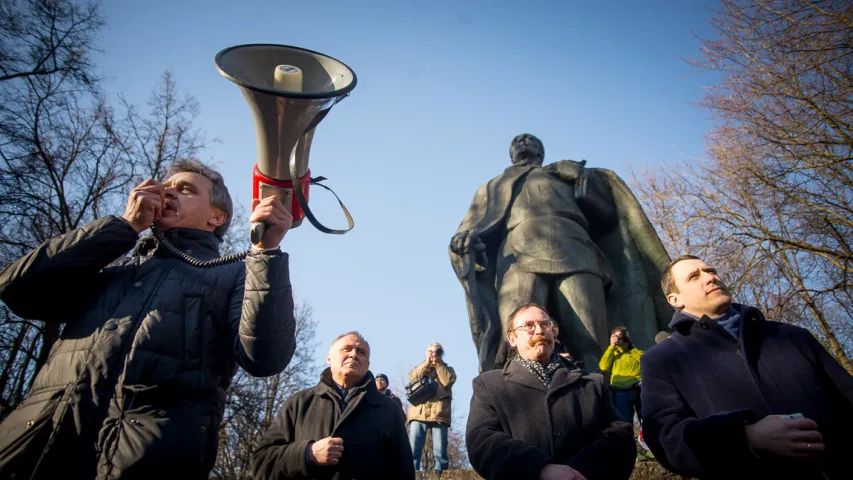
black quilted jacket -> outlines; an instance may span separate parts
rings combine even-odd
[[[46,478],[127,479],[206,478],[214,463],[226,389],[239,366],[256,377],[280,373],[293,356],[295,327],[287,254],[251,254],[246,261],[209,269],[195,268],[167,255],[151,238],[141,240],[130,257],[122,256],[137,243],[138,234],[119,217],[104,217],[84,227],[55,238],[0,272],[0,299],[20,317],[66,324],[45,365],[38,374],[27,399],[0,424],[0,478]],[[174,245],[202,260],[218,257],[218,240],[211,232],[177,229],[165,233]]]

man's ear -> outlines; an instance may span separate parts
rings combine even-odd
[[[229,216],[225,212],[215,207],[212,214],[208,220],[208,224],[215,228],[220,226],[224,224]]]
[[[516,344],[517,340],[516,336],[513,332],[509,332],[506,334],[506,338],[511,347],[516,348]]]
[[[679,297],[678,293],[669,293],[666,298],[669,304],[677,310],[682,310],[684,306]]]

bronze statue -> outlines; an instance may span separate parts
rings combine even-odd
[[[666,251],[635,197],[624,182],[610,170],[585,168],[586,161],[563,160],[543,167],[544,145],[535,135],[523,134],[514,138],[509,148],[512,164],[503,173],[480,187],[450,244],[451,263],[465,291],[472,334],[478,353],[481,371],[502,367],[509,353],[504,327],[507,315],[522,304],[535,303],[547,306],[560,327],[560,339],[574,359],[585,361],[588,368],[594,368],[607,343],[611,325],[624,325],[634,333],[633,338],[639,346],[650,347],[656,333],[667,327],[672,311],[659,289],[659,274],[669,261]]]

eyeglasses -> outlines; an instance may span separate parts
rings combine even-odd
[[[544,331],[547,330],[552,330],[555,324],[552,320],[541,320],[539,321],[529,321],[513,329],[512,331],[523,330],[530,334],[534,333],[537,325]]]

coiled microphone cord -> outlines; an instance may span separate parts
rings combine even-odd
[[[251,250],[213,259],[206,261],[202,261],[180,250],[168,241],[163,233],[152,224],[151,230],[158,242],[158,244],[163,246],[169,253],[188,264],[200,268],[210,268],[225,265],[243,260],[251,253]]]

